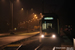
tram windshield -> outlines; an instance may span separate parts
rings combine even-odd
[[[42,30],[44,30],[48,28],[49,25],[52,29],[52,23],[43,23],[42,26]]]
[[[52,29],[52,23],[47,23],[47,29],[48,27],[49,25]]]

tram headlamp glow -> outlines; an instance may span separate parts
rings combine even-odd
[[[45,35],[41,35],[42,39],[44,36]]]
[[[53,38],[57,37],[55,36],[57,35],[52,35]]]

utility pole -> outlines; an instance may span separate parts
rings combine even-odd
[[[27,11],[27,22],[28,20],[28,9]],[[27,23],[27,33],[28,31],[28,21]]]
[[[59,33],[59,29],[60,31],[59,26],[59,19],[57,19],[58,29],[58,35]]]
[[[42,0],[42,13],[44,13],[44,0]]]
[[[12,4],[12,32],[13,30],[13,2]]]
[[[11,12],[12,20],[12,24],[11,29],[12,27],[12,32],[10,33],[13,33],[13,2],[15,1],[11,0],[10,2]]]

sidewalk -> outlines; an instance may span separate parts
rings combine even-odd
[[[0,33],[0,37],[12,36],[12,34],[8,33]],[[26,31],[21,31],[17,32],[13,32],[16,34],[13,35],[21,34],[22,33],[26,33]]]
[[[33,32],[31,33],[25,33],[12,36],[9,36],[0,38],[0,47],[11,43],[14,42],[24,39],[28,38],[37,34],[39,34],[39,32]]]
[[[12,34],[8,33],[0,33],[0,37],[12,36],[14,36]],[[27,31],[21,31],[17,32],[13,32],[16,33],[14,35],[22,34],[23,33],[27,33]],[[33,32],[37,32],[35,31],[30,31],[29,33]]]
[[[11,34],[9,33],[0,33],[0,37],[9,36]]]

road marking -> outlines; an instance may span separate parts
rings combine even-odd
[[[55,48],[54,46],[52,50],[55,50]]]
[[[34,49],[35,50],[37,50],[42,44],[39,45],[39,46]]]
[[[11,44],[9,45],[5,46],[7,47],[16,47],[22,45],[20,44]]]
[[[22,44],[15,50],[17,50],[24,44]]]

